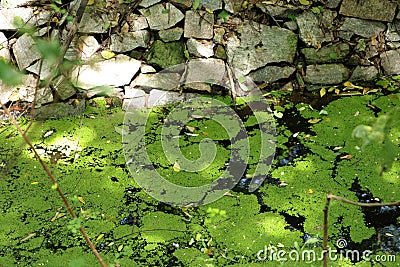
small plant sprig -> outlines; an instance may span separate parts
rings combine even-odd
[[[56,191],[62,200],[65,206],[72,218],[68,226],[71,231],[80,232],[93,253],[102,267],[106,267],[106,265],[87,234],[81,224],[81,220],[75,213],[59,185],[55,177],[47,165],[42,159],[27,135],[28,128],[31,124],[24,131],[4,103],[0,102],[2,108],[18,131],[21,135],[25,142],[30,148],[46,173],[50,179],[52,184],[51,188]],[[83,12],[89,0],[81,0],[81,1],[76,12],[76,19],[74,22],[74,26],[68,34],[68,38],[62,46],[58,43],[43,41],[45,40],[37,40],[37,48],[42,51],[43,58],[49,60],[53,65],[53,75],[48,79],[46,88],[50,84],[52,79],[59,70],[66,51],[70,44],[77,30],[78,24],[83,16]],[[0,60],[0,80],[7,85],[18,85],[22,80],[22,73],[4,61]],[[35,96],[32,102],[31,123],[33,120],[33,112],[36,100],[36,96],[39,85],[40,76],[35,89]],[[22,21],[19,21],[22,27],[26,24]],[[60,0],[55,0],[54,3],[60,3]]]

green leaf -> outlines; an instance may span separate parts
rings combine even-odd
[[[192,5],[192,9],[195,10],[199,8],[200,4],[200,0],[194,0]]]
[[[316,14],[320,14],[321,12],[320,8],[316,7],[312,7],[311,11]]]
[[[299,3],[303,5],[310,5],[310,2],[307,0],[299,0]]]
[[[187,60],[191,60],[190,59],[189,51],[188,50],[184,50],[184,55]]]
[[[357,44],[356,46],[356,50],[361,51],[365,51],[366,47],[366,43],[364,39],[360,39]]]
[[[224,20],[224,22],[228,21],[230,15],[227,11],[223,10],[218,14],[218,16],[216,17],[221,18]]]
[[[102,52],[100,53],[103,58],[106,59],[110,59],[114,57],[115,55],[116,54],[112,51],[108,50],[102,50],[104,51],[100,51]]]
[[[5,84],[10,86],[14,86],[22,83],[23,75],[21,72],[14,67],[7,63],[2,60],[0,60],[0,80]]]
[[[206,84],[211,85],[215,83],[215,80],[213,79],[207,79],[205,82]]]
[[[13,25],[17,28],[23,28],[25,25],[25,23],[23,19],[19,16],[15,16],[13,19]]]
[[[36,40],[36,45],[43,58],[43,59],[47,60],[50,64],[50,65],[55,63],[61,55],[61,47],[58,41],[55,40],[49,41],[41,39],[37,39],[39,40]]]
[[[331,59],[336,60],[338,59],[338,54],[336,53],[330,53],[329,56]]]
[[[165,9],[163,10],[162,11],[163,14],[167,14],[171,11],[169,9]]]
[[[238,77],[237,79],[239,83],[243,83],[246,82],[246,77],[242,76]]]
[[[380,86],[386,89],[390,84],[391,83],[387,80],[380,80],[376,82],[376,85]]]

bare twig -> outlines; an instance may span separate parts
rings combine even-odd
[[[76,10],[76,15],[74,21],[73,21],[71,26],[61,47],[61,52],[57,60],[52,68],[52,70],[46,83],[45,87],[48,87],[51,83],[55,77],[64,59],[64,57],[70,45],[78,30],[79,23],[80,23],[84,13],[84,11],[87,5],[88,1],[89,0],[81,0],[80,4]],[[72,9],[71,14],[75,13]]]
[[[367,203],[357,202],[347,199],[346,198],[334,195],[330,192],[328,192],[326,200],[326,204],[323,211],[324,211],[324,223],[323,228],[324,226],[323,248],[323,266],[326,267],[328,266],[328,259],[327,255],[328,249],[328,211],[331,199],[333,199],[345,203],[357,206],[364,207],[373,207],[392,206],[396,206],[400,205],[400,200],[398,201],[387,203]]]
[[[328,196],[332,193],[328,191],[328,195],[326,199],[326,204],[323,211],[324,211],[324,221],[323,228],[324,226],[323,237],[323,265],[324,267],[328,267],[328,259],[327,255],[328,247],[328,211],[330,203],[331,198]]]
[[[3,109],[10,119],[12,123],[17,129],[20,133],[25,141],[34,153],[35,157],[40,163],[42,167],[48,176],[51,180],[52,185],[55,186],[57,192],[59,196],[60,196],[72,218],[78,218],[70,205],[68,201],[57,182],[53,174],[50,170],[45,162],[40,157],[32,143],[27,136],[25,131],[21,127],[12,115],[7,107],[2,103],[1,104]],[[106,265],[91,241],[89,237],[84,230],[82,226],[79,229],[85,240],[96,257],[102,267],[106,267]]]

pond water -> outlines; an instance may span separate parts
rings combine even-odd
[[[251,149],[245,173],[235,187],[216,201],[196,207],[180,207],[168,205],[149,196],[137,183],[128,170],[121,142],[121,134],[124,130],[124,112],[118,109],[101,109],[89,106],[83,116],[34,122],[28,134],[35,147],[47,163],[80,219],[82,224],[108,266],[322,266],[319,260],[300,260],[290,264],[279,262],[274,251],[281,250],[294,257],[297,252],[312,250],[319,256],[322,250],[323,224],[323,211],[328,191],[338,196],[365,203],[380,202],[392,202],[400,199],[399,154],[400,128],[395,122],[398,118],[399,94],[383,95],[376,94],[353,97],[345,97],[312,107],[309,103],[282,98],[279,105],[270,105],[275,115],[276,150],[271,169],[266,178],[259,180],[260,188],[250,193],[248,187],[258,163],[260,133],[245,105],[236,105],[236,111],[246,127]],[[0,183],[1,197],[0,266],[96,266],[96,260],[80,235],[73,232],[77,222],[72,221],[41,167],[14,128],[7,121],[3,121],[0,130]],[[372,266],[377,263],[377,255],[387,261],[381,266],[398,266],[400,262],[400,206],[388,206],[373,208],[363,208],[332,200],[329,212],[329,247],[336,251],[337,259],[329,261],[331,266]],[[198,186],[216,179],[226,168],[232,148],[229,137],[221,126],[209,119],[198,117],[187,124],[180,133],[179,144],[183,154],[189,159],[194,160],[200,157],[199,143],[206,137],[215,141],[217,154],[214,161],[208,168],[196,173],[187,172],[166,158],[161,144],[160,129],[173,106],[155,108],[146,129],[146,143],[150,159],[158,173],[174,183],[189,187]],[[341,256],[353,250],[371,251],[370,261]],[[354,137],[353,131],[359,125],[365,125],[363,129],[378,135],[378,139],[363,135],[364,139]],[[229,98],[217,97],[229,105],[234,105]],[[21,126],[27,126],[27,120],[20,119]]]

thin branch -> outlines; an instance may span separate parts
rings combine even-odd
[[[51,83],[55,77],[64,59],[64,57],[70,45],[78,30],[79,23],[80,23],[84,13],[84,11],[87,5],[88,1],[89,0],[81,0],[81,1],[77,9],[75,14],[76,14],[75,18],[66,36],[65,40],[64,40],[61,48],[61,52],[58,58],[58,59],[52,67],[52,70],[46,83],[45,88],[50,86]],[[74,9],[70,13],[74,13]]]
[[[334,195],[329,192],[327,198],[333,199],[346,203],[353,205],[364,207],[373,207],[392,206],[396,206],[400,205],[400,200],[398,201],[387,203],[365,203],[357,202],[338,196]]]
[[[51,180],[52,185],[56,187],[56,191],[63,201],[65,206],[70,214],[72,218],[78,218],[70,205],[68,201],[57,182],[53,174],[50,170],[45,162],[40,157],[32,143],[27,136],[25,131],[21,127],[12,115],[7,107],[2,103],[1,104],[3,109],[10,119],[12,123],[17,129],[20,133],[25,141],[34,153],[35,157],[40,163],[42,167],[48,176]],[[102,267],[106,267],[106,265],[91,241],[89,237],[84,230],[82,226],[79,229],[85,240],[96,257]]]
[[[364,207],[372,207],[393,206],[399,206],[400,204],[400,200],[398,201],[387,203],[365,203],[357,202],[347,199],[346,198],[334,195],[330,192],[328,192],[326,200],[326,204],[323,211],[324,211],[324,223],[323,228],[324,226],[323,247],[323,265],[324,267],[328,267],[328,256],[327,258],[328,252],[328,211],[331,199],[333,199],[345,203],[357,206]]]
[[[328,267],[328,253],[327,255],[328,247],[328,212],[331,198],[329,197],[331,193],[332,192],[328,192],[328,195],[326,199],[326,204],[323,211],[324,211],[324,221],[323,228],[324,226],[323,237],[323,265],[324,267]]]

